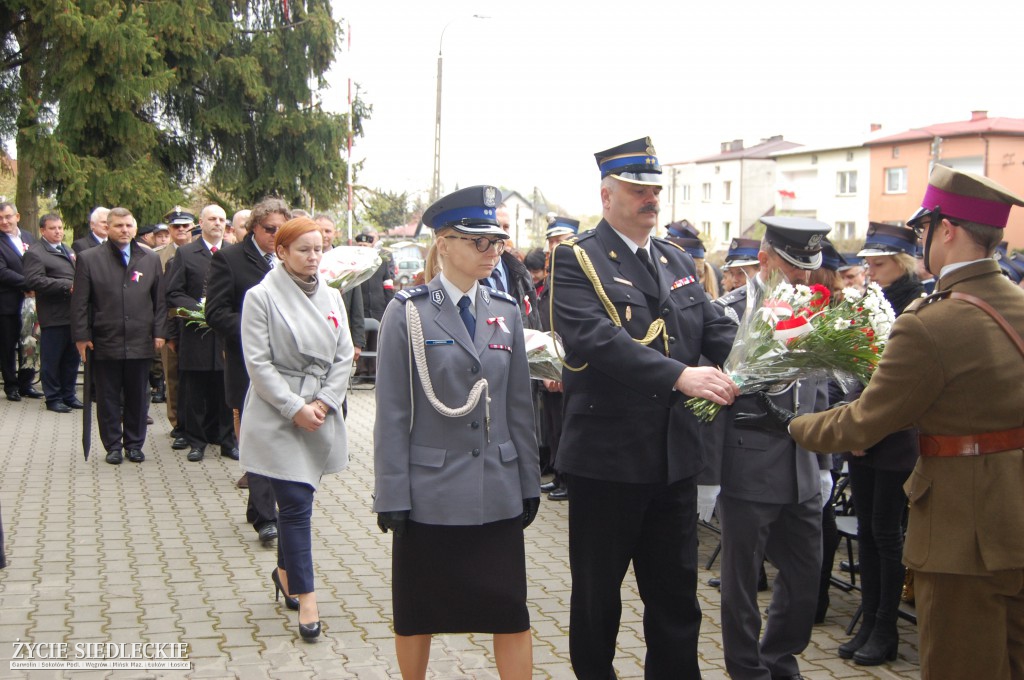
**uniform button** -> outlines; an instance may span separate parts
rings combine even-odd
[[[744,441],[742,437],[739,437],[738,440],[738,444],[741,445],[745,442]]]
[[[474,429],[478,429],[479,427],[479,422],[477,421],[473,421],[471,424],[471,428]]]
[[[674,344],[676,342],[676,338],[674,336],[670,336],[669,338],[669,342],[670,344]]]
[[[479,372],[480,369],[479,365],[474,365],[470,368],[471,373],[475,374]]]
[[[478,449],[473,449],[472,453],[470,454],[474,457],[478,457],[480,454],[480,450]]]
[[[665,309],[664,307],[661,311],[662,316],[667,316],[670,312],[670,310],[667,306]]]
[[[689,300],[692,301],[694,300],[694,297],[693,296],[689,296]]]

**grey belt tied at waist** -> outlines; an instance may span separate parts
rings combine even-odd
[[[299,386],[298,392],[300,396],[315,396],[319,391],[330,368],[315,364],[311,364],[301,370],[291,369],[272,364],[279,373],[291,377],[297,377],[302,379]],[[307,392],[307,380],[316,380],[316,384],[313,390]]]

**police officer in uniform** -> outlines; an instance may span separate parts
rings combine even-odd
[[[1024,206],[1024,199],[983,176],[935,165],[920,210],[907,224],[923,234],[925,266],[938,277],[935,293],[912,303],[897,320],[878,368],[859,399],[824,413],[799,416],[762,400],[769,413],[749,416],[749,426],[787,429],[802,446],[821,451],[866,449],[888,434],[915,425],[919,428],[920,457],[905,487],[910,503],[910,519],[902,561],[914,570],[923,680],[978,678],[1004,680],[1024,678],[1024,494],[1020,493],[1024,470],[1024,304],[1024,293],[1001,275],[993,256],[1013,206]]]
[[[534,519],[539,503],[539,460],[521,318],[516,298],[479,284],[493,269],[508,236],[497,224],[495,209],[501,193],[493,186],[471,186],[442,198],[425,211],[423,221],[436,232],[425,266],[427,284],[400,291],[385,312],[380,334],[376,395],[378,416],[374,430],[375,484],[374,510],[381,530],[394,532],[392,592],[397,655],[403,678],[422,678],[426,676],[432,634],[474,632],[493,633],[495,657],[501,677],[529,678],[532,665],[530,624],[526,601],[524,529]]]
[[[770,680],[800,678],[796,655],[802,652],[810,640],[817,605],[822,549],[821,515],[824,500],[830,495],[832,484],[828,461],[795,444],[788,435],[738,430],[732,421],[735,412],[754,400],[753,395],[737,399],[737,407],[720,419],[725,432],[720,459],[712,460],[702,478],[701,497],[717,498],[722,534],[721,599],[723,645],[727,670],[735,680]],[[754,288],[761,294],[770,272],[779,272],[792,284],[805,283],[809,273],[822,265],[822,240],[831,227],[814,219],[789,217],[764,217],[766,231],[758,255],[760,270]],[[772,399],[806,414],[827,408],[827,388],[825,380],[802,380],[781,389]],[[757,600],[759,570],[765,557],[777,567],[768,619],[761,637],[761,615]],[[730,317],[742,319],[747,308],[756,308],[760,300],[747,301],[747,287],[738,288],[718,300]]]
[[[645,604],[646,678],[699,679],[697,648],[701,616],[696,596],[696,475],[704,465],[701,425],[683,402],[694,395],[729,405],[739,390],[719,368],[698,365],[702,354],[718,364],[725,361],[737,328],[712,305],[701,286],[692,258],[675,245],[650,235],[657,226],[662,171],[649,138],[642,138],[595,154],[601,173],[603,219],[593,231],[558,245],[551,254],[550,296],[554,311],[553,330],[561,335],[565,346],[563,430],[558,452],[559,468],[565,477],[569,494],[569,531],[571,572],[570,655],[577,678],[604,680],[615,677],[612,665],[619,623],[621,583],[631,561]]]

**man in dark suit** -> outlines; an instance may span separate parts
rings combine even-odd
[[[77,260],[71,303],[72,336],[82,359],[87,360],[86,349],[93,350],[92,357],[99,431],[109,464],[121,464],[126,449],[128,461],[140,463],[145,459],[142,449],[146,437],[148,409],[148,370],[153,357],[163,345],[166,335],[166,305],[159,292],[161,275],[159,258],[133,241],[137,227],[131,212],[124,208],[113,208],[108,215],[109,237],[105,245],[84,250]]]
[[[375,320],[379,323],[387,306],[395,295],[394,283],[395,269],[394,261],[388,253],[382,250],[379,253],[382,263],[372,276],[360,285],[364,317]],[[357,370],[355,379],[356,383],[364,378],[375,381],[376,367],[376,358],[357,358]],[[374,248],[376,234],[365,232],[357,235],[353,239],[356,246]],[[377,331],[370,334],[364,332],[366,349],[369,352],[377,352]]]
[[[23,271],[23,258],[25,251],[36,241],[33,236],[19,228],[20,216],[15,205],[4,201],[0,206],[0,364],[7,400],[20,401],[22,397],[42,398],[43,394],[32,387],[35,375],[34,369],[19,368],[19,354],[22,320],[22,308],[27,288]]]
[[[726,668],[735,680],[784,680],[801,677],[796,657],[809,644],[817,605],[822,549],[822,508],[832,492],[831,461],[797,445],[788,434],[755,432],[736,428],[734,421],[737,410],[754,410],[754,396],[743,396],[729,413],[723,413],[713,426],[723,428],[722,445],[701,477],[701,500],[713,508],[716,497],[722,532],[722,560],[721,581],[722,629]],[[829,225],[812,218],[762,217],[766,230],[757,257],[760,269],[755,281],[760,291],[774,271],[791,284],[807,284],[809,272],[820,268]],[[805,414],[827,409],[827,384],[823,379],[807,379],[785,386],[770,398],[777,403]],[[772,586],[772,601],[762,637],[761,611],[757,599],[759,573],[765,557],[779,569]],[[761,301],[747,299],[747,286],[740,286],[716,301],[727,315],[740,320]]]
[[[536,292],[533,285],[532,276],[518,257],[506,249],[501,255],[497,265],[488,279],[481,279],[480,283],[506,293],[518,301],[525,328],[539,330],[541,326]],[[509,211],[503,202],[496,208],[496,218],[501,228],[508,234],[510,229]]]
[[[74,393],[80,359],[71,335],[71,323],[70,304],[75,272],[75,255],[63,244],[64,226],[59,214],[49,213],[40,218],[40,240],[31,246],[25,254],[23,264],[28,287],[35,291],[40,335],[41,374],[47,409],[59,413],[67,413],[84,406]]]
[[[221,455],[237,460],[239,456],[231,411],[225,400],[222,353],[216,342],[216,336],[206,329],[187,324],[181,319],[174,319],[171,333],[171,345],[176,345],[180,381],[179,424],[191,448],[186,458],[192,463],[203,460],[207,443],[219,443]],[[201,238],[179,248],[170,266],[166,285],[167,305],[169,309],[184,308],[195,310],[206,296],[206,281],[212,256],[222,248],[227,213],[218,205],[207,205],[200,214]]]
[[[106,242],[108,235],[108,217],[110,210],[101,206],[94,209],[90,216],[89,229],[90,227],[90,233],[76,240],[72,244],[72,249],[77,255],[83,251]]]
[[[697,596],[696,475],[703,467],[702,429],[695,415],[682,404],[689,397],[706,397],[724,405],[732,403],[739,390],[719,368],[698,365],[702,354],[720,365],[729,353],[737,327],[713,306],[701,287],[692,259],[677,246],[650,236],[658,221],[661,172],[649,139],[640,139],[595,155],[602,175],[601,194],[604,218],[593,231],[558,245],[551,254],[550,296],[554,311],[553,331],[562,335],[565,349],[563,430],[558,452],[558,468],[565,476],[569,497],[570,566],[573,579],[570,618],[570,654],[576,676],[588,680],[615,678],[612,666],[619,623],[621,583],[631,561],[644,602],[644,635],[648,648],[645,664],[647,678],[699,679],[697,647],[701,618]]]
[[[206,317],[208,325],[216,332],[224,355],[224,392],[227,404],[235,411],[236,428],[240,420],[249,383],[241,342],[241,311],[246,292],[261,281],[275,264],[274,243],[277,231],[292,215],[287,205],[279,199],[267,198],[255,206],[247,223],[248,234],[239,242],[213,254],[207,284]],[[258,533],[262,543],[267,544],[277,537],[275,499],[269,479],[249,472],[245,477],[248,487],[247,519]]]

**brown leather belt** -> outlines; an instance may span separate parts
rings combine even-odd
[[[970,435],[957,436],[929,435],[919,435],[920,455],[928,457],[952,457],[984,455],[1018,449],[1024,449],[1024,427],[1008,430]]]

